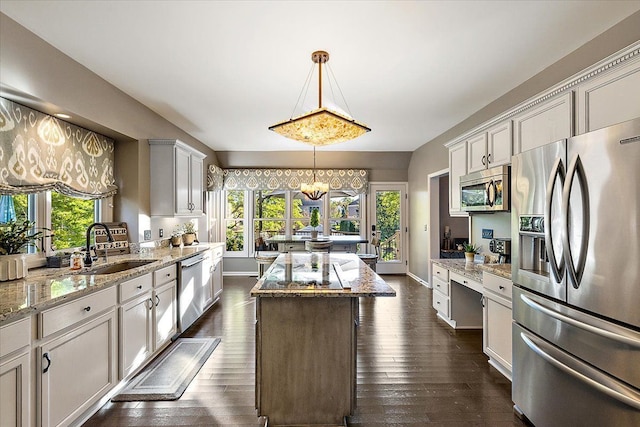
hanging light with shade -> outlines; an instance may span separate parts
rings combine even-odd
[[[317,181],[316,176],[316,164],[315,145],[313,148],[313,183],[311,184],[301,183],[301,191],[305,196],[311,200],[318,200],[329,191],[329,184],[327,183]]]

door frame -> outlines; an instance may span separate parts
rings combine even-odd
[[[375,223],[375,204],[376,202],[375,191],[400,191],[401,195],[400,206],[400,220],[401,238],[401,253],[402,257],[399,261],[387,262],[383,262],[379,260],[376,264],[376,270],[378,274],[406,274],[408,270],[409,257],[408,248],[408,182],[371,182],[369,185],[369,193],[367,199],[367,226],[366,234],[371,240],[372,234],[371,225]],[[370,250],[373,251],[373,247],[369,246]]]
[[[429,226],[429,243],[427,246],[427,276],[426,280],[429,288],[433,288],[432,279],[432,264],[431,260],[435,258],[439,258],[440,238],[440,178],[449,175],[449,167],[427,175],[427,189],[429,200],[428,222]]]

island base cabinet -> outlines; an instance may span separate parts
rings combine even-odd
[[[257,299],[256,347],[256,404],[259,416],[267,416],[269,425],[342,425],[345,417],[350,415],[355,408],[356,342],[355,321],[357,298],[331,298],[291,297],[277,298],[266,297]]]
[[[17,427],[22,426],[29,426],[29,402],[30,360],[30,353],[26,352],[18,356],[11,358],[5,361],[0,362],[0,427],[6,427],[13,426]]]
[[[38,349],[39,360],[37,364],[38,373],[39,425],[47,427],[52,426],[65,426],[77,421],[81,415],[117,384],[116,365],[117,356],[116,349],[117,324],[116,311],[112,310],[70,332],[41,345]]]

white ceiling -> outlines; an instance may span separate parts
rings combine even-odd
[[[314,50],[327,50],[331,56],[329,63],[355,118],[371,127],[373,131],[355,140],[332,146],[331,151],[412,151],[453,126],[639,9],[640,1],[216,1],[50,1],[1,0],[0,11],[215,150],[252,151],[301,150],[306,146],[266,130],[270,125],[289,118],[312,64],[310,56]],[[304,112],[317,107],[317,80],[313,79]],[[331,102],[330,93],[325,92],[325,106]]]

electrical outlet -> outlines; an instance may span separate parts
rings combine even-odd
[[[161,227],[159,230],[159,237],[162,238],[163,236],[163,230]]]
[[[493,229],[482,229],[482,238],[487,239],[492,239],[493,237]]]
[[[151,240],[151,230],[144,230],[144,240]]]

